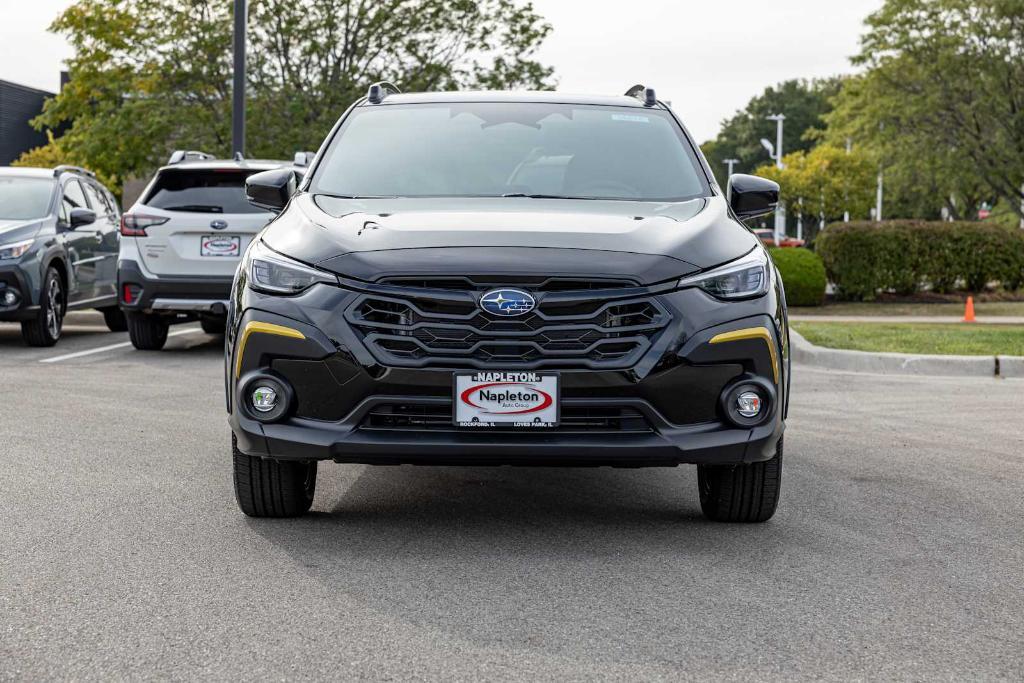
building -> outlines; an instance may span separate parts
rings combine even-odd
[[[54,93],[40,90],[5,81],[0,79],[0,166],[7,166],[27,150],[46,144],[48,140],[45,132],[36,130],[28,123],[41,112],[46,98],[55,97]]]

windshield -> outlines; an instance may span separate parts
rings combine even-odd
[[[530,196],[630,200],[680,201],[708,194],[708,187],[693,152],[678,125],[666,111],[623,107],[537,103],[453,103],[443,104],[385,105],[356,108],[347,118],[316,171],[310,190],[315,193],[356,197],[431,197]]]
[[[48,213],[50,200],[54,185],[54,180],[47,178],[32,178],[26,177],[0,176],[0,219],[7,220],[28,220],[46,217]]]
[[[169,211],[227,214],[262,213],[262,209],[255,207],[247,201],[244,188],[245,179],[254,172],[232,169],[198,169],[163,170],[158,176],[143,203],[148,206]]]

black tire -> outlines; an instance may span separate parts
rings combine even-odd
[[[162,318],[156,315],[137,313],[127,314],[128,329],[133,346],[139,350],[159,350],[163,348],[166,342],[168,334],[168,323]]]
[[[100,309],[104,317],[105,324],[111,332],[123,332],[128,330],[128,325],[126,317],[123,311],[117,306]]]
[[[37,347],[52,347],[60,339],[66,306],[62,279],[58,271],[51,267],[47,271],[43,281],[40,297],[40,308],[36,316],[29,320],[22,321],[21,326],[23,339],[27,345]]]
[[[706,517],[712,520],[726,522],[761,523],[770,519],[775,513],[780,495],[782,468],[783,440],[779,439],[776,455],[772,459],[762,462],[732,466],[698,465],[698,481],[702,511]]]
[[[238,450],[236,437],[232,435],[234,482],[237,504],[244,514],[253,517],[296,517],[304,514],[310,509],[314,497],[317,471],[317,461],[303,462],[268,459],[246,455]]]
[[[226,318],[215,318],[205,317],[200,319],[200,324],[203,331],[208,334],[215,335],[224,335],[226,327]]]

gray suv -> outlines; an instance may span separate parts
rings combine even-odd
[[[98,181],[93,173],[77,167],[60,166],[53,169],[0,167],[0,321],[20,321],[24,341],[31,346],[52,346],[60,339],[65,314],[70,310],[92,308],[102,311],[107,325],[113,331],[124,331],[127,323],[118,307],[116,280],[120,211],[113,194]]]

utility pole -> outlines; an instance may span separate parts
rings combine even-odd
[[[245,127],[246,54],[247,0],[234,0],[234,29],[232,115],[232,155],[236,158],[244,156],[246,132]]]
[[[782,160],[783,156],[783,130],[785,115],[781,113],[765,117],[769,120],[777,122],[777,138],[774,153],[777,169],[782,170],[784,167]],[[775,214],[774,236],[776,244],[780,243],[782,235],[785,233],[785,209],[783,203],[780,201],[777,206]]]
[[[732,176],[735,164],[740,162],[739,160],[730,158],[723,161],[723,163],[727,164],[728,170],[728,176]]]

